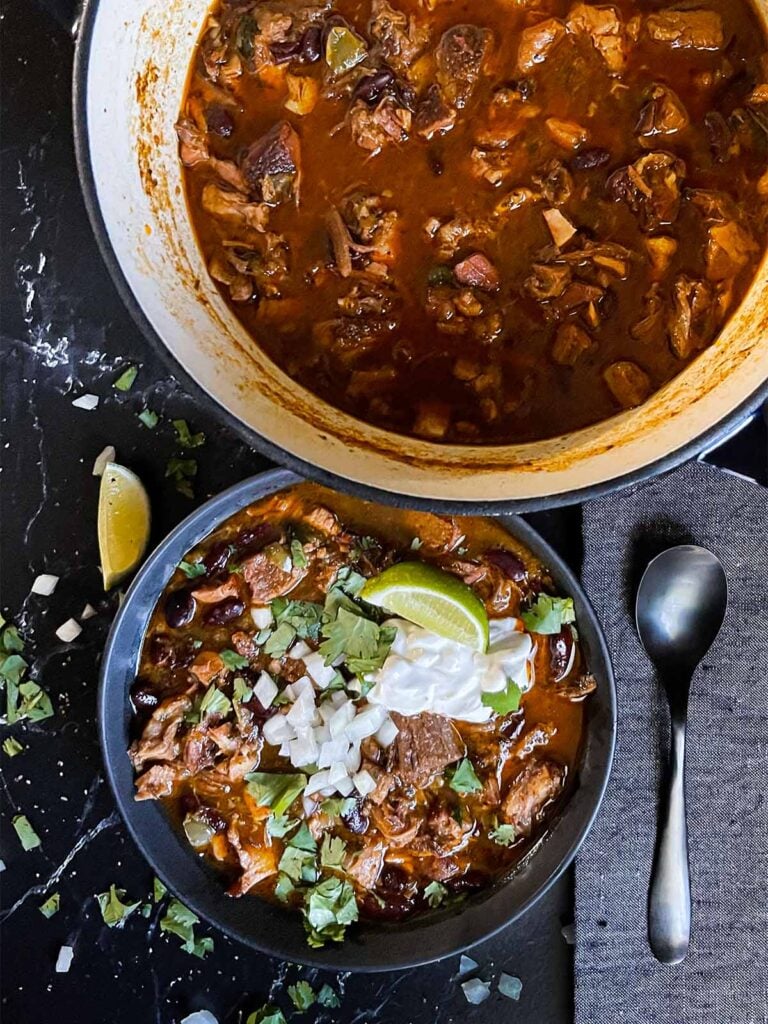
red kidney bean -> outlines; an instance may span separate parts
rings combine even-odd
[[[359,99],[371,106],[375,106],[384,93],[395,81],[394,73],[388,67],[359,79],[353,91],[353,99]]]
[[[280,532],[272,523],[261,523],[238,534],[231,542],[231,546],[234,550],[234,558],[240,558],[247,554],[251,554],[260,550],[268,544],[279,540]]]
[[[523,561],[511,552],[503,549],[498,549],[486,552],[485,556],[487,560],[500,569],[506,577],[516,582],[522,581],[526,576],[526,571]]]
[[[369,818],[363,813],[361,804],[356,801],[347,813],[341,816],[345,826],[352,832],[356,834],[363,834],[368,830],[369,824]]]
[[[181,588],[172,592],[166,599],[164,609],[164,616],[169,627],[177,629],[187,625],[194,617],[196,609],[196,601],[191,591]]]
[[[414,900],[405,896],[393,894],[385,897],[383,904],[371,894],[362,898],[363,907],[367,916],[387,920],[398,920],[407,916],[414,908]]]
[[[320,59],[321,54],[322,30],[319,25],[311,25],[305,31],[302,37],[301,46],[301,58],[304,63],[313,63]]]
[[[136,679],[130,690],[130,697],[134,710],[137,712],[141,710],[153,710],[160,702],[160,696],[151,687],[148,683],[140,679]]]
[[[402,869],[394,865],[385,865],[382,870],[376,883],[376,887],[377,891],[386,896],[395,895],[401,895],[413,891],[413,885],[407,873]]]
[[[196,816],[216,832],[222,832],[226,831],[227,825],[226,819],[215,809],[206,805],[202,805],[196,812]]]
[[[220,602],[209,609],[204,615],[203,620],[206,625],[223,625],[234,620],[243,614],[245,605],[239,597],[230,597]]]
[[[607,149],[596,147],[581,150],[575,154],[571,161],[571,165],[574,170],[589,170],[605,166],[611,159],[610,153]]]
[[[206,108],[205,115],[207,130],[223,138],[228,138],[233,134],[235,127],[234,121],[230,113],[221,104],[212,104]]]
[[[220,542],[211,546],[201,560],[206,570],[206,577],[213,577],[224,571],[226,568],[231,556],[231,547],[229,543]]]
[[[302,50],[302,38],[283,42],[273,43],[270,47],[271,54],[276,64],[280,64],[288,62],[299,56]]]
[[[575,642],[572,630],[566,625],[561,629],[560,633],[549,636],[550,663],[553,681],[558,683],[565,675],[571,659],[571,653]]]
[[[190,664],[196,656],[196,650],[187,642],[180,643],[167,634],[160,633],[154,635],[149,641],[147,652],[150,661],[154,664],[170,670]]]

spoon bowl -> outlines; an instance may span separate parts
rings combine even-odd
[[[659,836],[649,892],[648,913],[648,933],[651,949],[658,960],[667,964],[679,963],[687,954],[690,939],[691,907],[684,783],[685,731],[689,690],[694,671],[720,631],[727,605],[727,580],[721,563],[713,553],[695,545],[683,545],[667,549],[650,562],[641,580],[636,600],[636,621],[639,636],[663,683],[670,707],[671,739],[665,798],[660,815]]]

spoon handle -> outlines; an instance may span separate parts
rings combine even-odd
[[[688,950],[691,924],[691,905],[684,786],[685,718],[673,715],[667,797],[662,812],[659,837],[650,888],[648,912],[648,931],[650,946],[656,958],[663,963],[674,964],[683,960]]]

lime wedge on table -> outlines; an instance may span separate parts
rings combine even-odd
[[[98,538],[104,589],[108,590],[139,565],[146,548],[150,530],[150,509],[148,497],[141,481],[132,471],[116,463],[109,462],[105,467],[101,481],[98,510]]]
[[[487,649],[489,634],[488,618],[484,605],[469,587],[456,577],[433,566],[419,562],[408,562],[395,565],[368,581],[360,592],[360,597],[369,603],[401,617],[439,635],[482,652]]]

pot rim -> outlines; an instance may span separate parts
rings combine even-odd
[[[498,515],[555,508],[583,502],[644,481],[669,471],[724,441],[744,424],[761,403],[768,400],[768,378],[759,383],[751,394],[722,418],[685,444],[629,472],[583,487],[536,498],[485,500],[460,500],[425,497],[390,491],[344,476],[305,460],[267,439],[225,407],[195,379],[171,352],[150,322],[130,287],[110,240],[99,202],[91,158],[90,135],[87,112],[88,75],[94,27],[101,0],[85,0],[78,25],[73,70],[73,129],[77,167],[85,206],[100,253],[119,295],[134,321],[165,365],[191,395],[213,406],[219,419],[252,448],[279,464],[328,486],[365,499],[398,507],[457,514]]]
[[[578,784],[553,822],[510,877],[463,906],[460,912],[449,911],[391,925],[361,922],[357,940],[353,935],[340,945],[317,952],[305,945],[297,914],[262,900],[260,913],[269,917],[260,935],[247,928],[253,912],[239,923],[237,906],[246,911],[254,905],[244,900],[227,900],[219,877],[190,853],[157,801],[137,802],[134,798],[134,773],[126,752],[131,714],[127,688],[134,677],[146,626],[174,565],[193,546],[232,515],[255,500],[302,481],[288,470],[275,469],[247,478],[208,500],[175,527],[150,554],[129,588],[109,632],[100,669],[97,719],[104,767],[120,813],[141,853],[173,894],[222,932],[267,954],[331,970],[374,972],[417,966],[449,956],[493,936],[533,907],[570,865],[598,814],[610,775],[617,730],[617,705],[614,675],[606,641],[594,610],[566,562],[524,521],[518,518],[504,527],[548,565],[561,588],[575,599],[584,638],[589,644],[590,666],[599,677],[600,702],[589,704]],[[524,890],[520,895],[511,891],[516,884]]]

